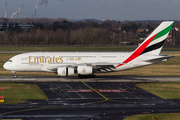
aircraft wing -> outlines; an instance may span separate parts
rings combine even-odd
[[[105,72],[113,72],[115,68],[115,66],[119,65],[120,64],[127,64],[125,63],[109,63],[103,62],[105,63],[101,62],[97,62],[99,63],[93,63],[91,66],[93,67],[95,72],[102,72],[100,73]]]
[[[89,63],[77,64],[73,64],[61,66],[51,66],[53,67],[50,66],[46,68],[42,69],[45,71],[57,71],[57,68],[60,67],[68,67],[75,68],[75,69],[79,66],[89,66],[93,67],[93,68],[96,72],[100,71],[98,72],[106,72],[113,71],[114,68],[115,70],[115,66],[119,64],[125,64],[123,63],[114,63],[102,62],[99,62],[95,63]]]

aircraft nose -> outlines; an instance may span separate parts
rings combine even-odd
[[[6,62],[3,66],[4,69],[8,70],[10,67],[10,65]]]

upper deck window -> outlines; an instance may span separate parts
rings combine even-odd
[[[102,58],[116,58],[118,56],[102,56]]]

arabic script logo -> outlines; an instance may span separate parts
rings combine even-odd
[[[67,72],[64,70],[63,69],[62,74],[65,74]]]
[[[24,61],[24,58],[21,58],[22,61]]]
[[[86,73],[86,69],[84,67],[82,70],[83,73]]]

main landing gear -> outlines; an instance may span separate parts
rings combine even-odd
[[[13,77],[16,78],[17,78],[17,75],[15,71],[10,71],[14,74]]]
[[[96,78],[97,76],[93,74],[89,75],[82,75],[78,74],[78,76],[80,79],[89,78]]]

